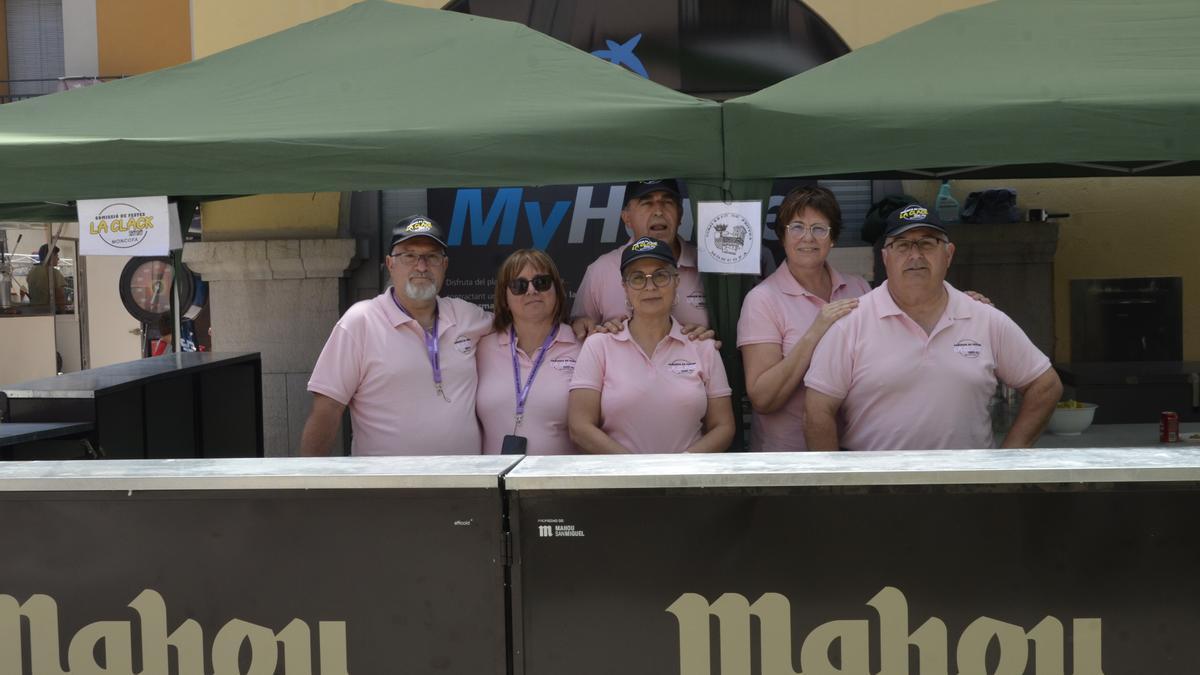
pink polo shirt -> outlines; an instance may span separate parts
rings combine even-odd
[[[783,354],[787,355],[810,328],[826,302],[800,285],[785,264],[751,290],[744,300],[737,328],[737,347],[755,344],[774,344],[780,346]],[[770,414],[754,413],[751,429],[750,451],[805,451],[807,447],[804,436],[805,389],[802,382],[781,408]],[[831,267],[827,266],[833,286],[831,300],[858,298],[871,290],[868,283],[859,276],[843,276]]]
[[[1006,314],[988,305],[975,301],[946,283],[949,299],[946,309],[930,336],[897,306],[885,284],[861,297],[859,308],[833,325],[818,346],[806,378],[806,387],[840,399],[846,426],[839,445],[852,450],[980,449],[995,447],[988,406],[998,380],[1016,388],[1023,388],[1051,368],[1049,361]]]
[[[702,422],[707,410],[708,399],[731,396],[724,367],[714,341],[691,341],[683,334],[680,322],[673,319],[671,331],[657,346],[652,357],[648,357],[630,335],[628,326],[618,334],[593,334],[584,341],[570,389],[593,389],[601,392],[601,429],[624,447],[635,453],[682,453],[702,437]]]
[[[570,385],[581,346],[570,327],[566,325],[560,327],[554,341],[550,346],[535,377],[527,399],[522,423],[516,434],[527,438],[527,455],[573,454],[580,452],[570,440],[567,424],[567,404]],[[500,454],[504,435],[514,433],[516,398],[509,331],[486,335],[480,342],[476,357],[479,374],[479,387],[476,399],[476,411],[483,428],[483,454]],[[517,351],[522,388],[526,383],[538,350],[529,355],[518,347]]]
[[[571,318],[588,317],[599,322],[630,314],[620,272],[620,261],[624,245],[597,258],[586,270],[575,297],[571,313]],[[678,266],[680,276],[672,315],[684,325],[709,326],[706,302],[697,265],[697,254],[695,246],[680,240],[681,250]]]
[[[352,455],[425,455],[480,454],[481,438],[475,411],[477,380],[475,353],[478,340],[491,330],[491,315],[472,303],[452,298],[438,298],[438,344],[444,391],[449,403],[436,393],[422,327],[398,308],[389,289],[377,297],[354,304],[336,324],[319,357],[308,385],[308,391],[325,395],[349,407],[353,431]]]

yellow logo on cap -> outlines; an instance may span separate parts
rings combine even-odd
[[[654,249],[658,244],[657,240],[647,238],[638,241],[633,244],[631,248],[633,252],[641,252]]]
[[[405,228],[405,233],[419,232],[432,229],[433,225],[432,222],[426,219],[416,219]]]
[[[928,215],[928,211],[925,207],[907,207],[899,214],[899,220],[916,220],[925,219]]]

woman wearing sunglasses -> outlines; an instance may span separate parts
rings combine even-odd
[[[572,443],[567,428],[567,401],[570,382],[580,347],[570,326],[565,324],[569,310],[563,282],[552,259],[542,251],[524,248],[511,254],[500,267],[495,288],[494,311],[494,332],[481,339],[477,352],[478,384],[476,409],[483,431],[483,454],[569,454],[578,451]]]
[[[713,340],[691,341],[671,314],[679,279],[672,247],[656,239],[643,236],[622,251],[620,271],[632,318],[621,332],[595,334],[587,338],[580,353],[570,392],[569,422],[571,438],[587,453],[638,453],[718,452],[726,450],[734,434],[734,420],[726,374]]]

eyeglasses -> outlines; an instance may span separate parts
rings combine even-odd
[[[884,248],[890,248],[895,252],[901,255],[907,255],[916,247],[920,253],[929,253],[939,246],[948,242],[947,240],[934,237],[922,237],[918,239],[898,239],[884,245]]]
[[[795,222],[787,225],[785,229],[788,233],[801,238],[806,233],[811,234],[814,239],[821,240],[829,237],[831,231],[829,227],[820,225],[807,226],[801,223]]]
[[[531,279],[526,279],[521,277],[517,277],[509,281],[507,285],[508,290],[517,295],[525,295],[530,285],[535,291],[539,293],[549,290],[553,285],[553,278],[550,274],[537,275]]]
[[[679,275],[666,269],[660,269],[650,274],[632,273],[625,277],[624,284],[635,290],[642,290],[646,288],[648,281],[652,283],[654,288],[661,288],[669,285],[674,278]]]
[[[446,254],[439,252],[420,254],[409,252],[401,252],[388,255],[396,259],[405,266],[416,266],[419,260],[425,262],[427,266],[432,267],[440,266],[446,258]]]

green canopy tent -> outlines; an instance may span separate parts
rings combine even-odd
[[[186,202],[250,194],[410,188],[519,186],[598,183],[685,175],[693,191],[719,190],[722,167],[720,104],[675,92],[520,24],[368,0],[342,11],[187,64],[107,84],[0,106],[0,219],[58,221],[75,220],[74,199],[166,194]]]
[[[1200,172],[1200,3],[1192,0],[1001,0],[942,16],[750,95],[725,102],[726,175],[733,179],[803,176],[835,177],[986,178],[1141,175],[1192,175]]]
[[[0,217],[55,219],[73,211],[54,207],[78,199],[160,194],[193,197],[417,187],[463,187],[608,182],[682,174],[718,183],[722,168],[719,105],[673,91],[519,24],[368,0],[337,13],[187,64],[115,82],[0,106],[0,206]]]
[[[1192,0],[997,0],[992,3],[946,14],[750,95],[724,102],[725,182],[732,192],[766,194],[773,178],[993,178],[1200,174],[1200,4]],[[709,280],[710,306],[716,306],[718,331],[732,343],[743,298],[754,279],[733,276]]]

